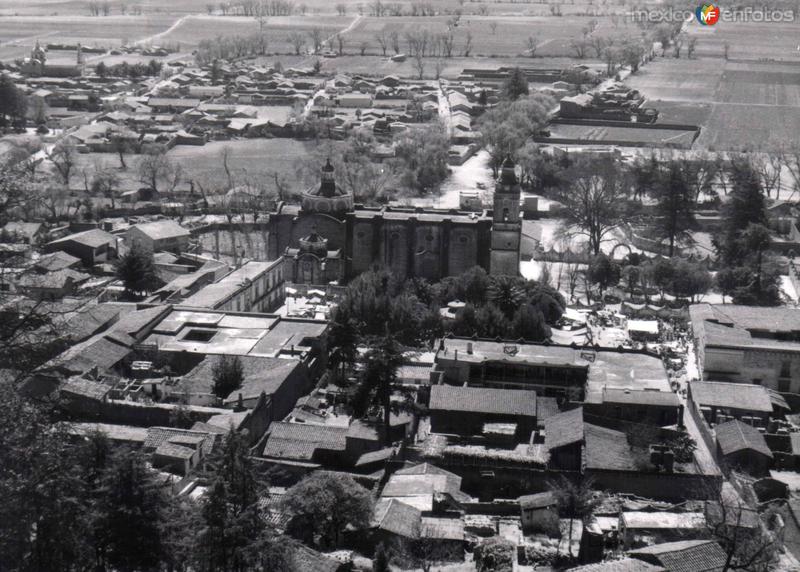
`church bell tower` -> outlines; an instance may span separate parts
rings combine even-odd
[[[519,275],[521,232],[520,203],[521,195],[521,188],[516,175],[514,162],[509,156],[503,163],[500,174],[496,184],[493,205],[493,218],[491,236],[492,240],[490,266],[490,274],[495,275],[508,275],[515,276]]]

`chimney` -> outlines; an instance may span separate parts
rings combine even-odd
[[[473,355],[473,346],[472,342],[468,342],[467,345],[467,354],[469,355]]]
[[[454,360],[457,361],[458,359],[458,349],[455,349],[454,352]]]

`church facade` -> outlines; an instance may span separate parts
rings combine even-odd
[[[377,266],[386,268],[401,279],[418,277],[433,281],[460,274],[476,265],[493,274],[518,274],[521,231],[519,207],[520,188],[514,173],[514,165],[509,160],[503,168],[495,195],[494,210],[480,213],[453,210],[391,207],[373,208],[354,205],[353,196],[336,186],[334,168],[328,163],[323,167],[320,186],[304,193],[300,206],[283,204],[270,216],[269,247],[270,258],[284,257],[289,281],[305,284],[345,283],[362,272]]]

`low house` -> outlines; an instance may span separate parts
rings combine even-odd
[[[42,223],[34,222],[24,222],[12,221],[7,223],[0,232],[4,242],[6,241],[15,242],[20,241],[31,245],[35,244],[45,237],[47,233],[47,229]]]
[[[17,291],[21,292],[32,298],[42,300],[58,300],[75,293],[78,287],[89,279],[89,275],[70,269],[64,269],[44,274],[26,274],[18,279],[16,285]]]
[[[627,511],[620,514],[619,521],[620,537],[625,548],[630,549],[648,545],[658,542],[662,542],[693,538],[703,538],[707,535],[706,520],[702,512]]]
[[[507,425],[513,437],[526,443],[537,426],[536,391],[469,387],[459,387],[447,385],[436,385],[431,388],[430,402],[429,406],[432,431],[438,433],[453,433],[463,435],[472,435],[483,434],[499,425]]]
[[[521,520],[523,531],[528,532],[539,532],[553,530],[558,531],[559,514],[558,512],[559,500],[557,496],[554,492],[548,491],[545,492],[522,496],[518,500],[520,507]]]
[[[585,414],[626,421],[660,426],[677,425],[682,422],[681,403],[677,395],[673,392],[608,388],[604,388],[598,401],[591,400],[584,404]]]
[[[753,476],[766,476],[773,461],[773,455],[765,440],[764,436],[755,428],[738,420],[733,420],[716,426],[715,433],[718,453],[722,461],[730,468],[744,471]]]
[[[155,468],[163,468],[181,475],[186,475],[196,466],[210,454],[215,444],[218,433],[214,433],[166,427],[149,427],[142,447],[143,452],[153,454],[152,461]]]
[[[398,470],[390,477],[381,494],[381,499],[395,499],[412,506],[426,514],[437,512],[437,507],[448,508],[458,507],[458,503],[469,501],[471,497],[461,492],[461,477],[428,463],[418,465]]]
[[[138,246],[151,252],[168,251],[179,253],[187,249],[189,242],[190,232],[175,221],[167,219],[138,224],[130,227],[126,233],[126,240],[130,246]]]
[[[117,252],[117,237],[100,229],[93,229],[73,234],[50,242],[45,245],[44,250],[48,253],[61,251],[79,258],[85,266],[91,266],[108,261],[115,257]]]
[[[395,499],[380,499],[375,504],[372,521],[370,528],[370,544],[373,548],[381,542],[387,547],[400,549],[402,551],[406,550],[416,541],[420,539],[422,520],[421,512],[414,507]]]
[[[775,407],[770,390],[763,386],[738,383],[701,381],[694,381],[689,384],[688,392],[691,402],[698,407],[708,423],[713,424],[724,423],[733,419],[737,419],[758,427],[766,427]]]
[[[679,572],[723,572],[726,562],[726,553],[717,542],[710,540],[682,540],[678,541],[647,546],[629,552],[630,556],[656,566],[659,566],[667,570]]]

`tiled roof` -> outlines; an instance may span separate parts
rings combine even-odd
[[[772,453],[768,446],[762,434],[755,428],[738,420],[733,420],[716,426],[715,430],[717,442],[723,454],[726,455],[744,450],[756,451],[772,459]]]
[[[650,562],[654,560],[671,572],[719,572],[723,570],[726,559],[726,553],[718,543],[710,540],[686,540],[655,545],[642,548],[629,552],[633,557],[641,557]]]
[[[59,389],[61,394],[87,397],[91,399],[102,400],[106,395],[111,387],[100,382],[90,380],[76,376],[68,379],[61,384]]]
[[[756,385],[735,383],[692,381],[689,385],[693,401],[699,406],[705,406],[736,409],[751,411],[767,412],[771,413],[773,409],[772,401],[769,393],[765,387]]]
[[[183,459],[191,459],[195,452],[193,449],[180,445],[168,442],[161,443],[156,449],[155,454],[157,455],[174,458]]]
[[[572,572],[666,572],[666,569],[660,566],[649,564],[640,560],[629,558],[622,558],[624,559],[591,564],[568,569]]]
[[[645,390],[636,390],[612,388],[604,388],[603,393],[603,401],[609,403],[613,403],[639,405],[648,405],[668,407],[677,407],[681,404],[678,397],[674,392]]]
[[[65,242],[76,242],[94,248],[100,247],[105,244],[116,244],[116,237],[109,233],[100,229],[91,229],[89,230],[80,232],[52,241],[47,244],[54,245],[58,245]]]
[[[536,416],[536,393],[532,391],[488,388],[460,387],[445,385],[436,385],[431,388],[430,410],[473,412],[478,413],[501,414],[534,417]]]
[[[62,251],[58,251],[53,253],[43,256],[35,263],[35,266],[40,269],[50,271],[55,271],[73,266],[79,263],[80,259]]]
[[[586,423],[584,427],[585,435],[585,447],[586,467],[593,469],[624,470],[635,470],[636,466],[626,434],[622,432]]]
[[[294,371],[302,366],[299,361],[266,357],[240,356],[239,359],[242,365],[244,378],[242,387],[234,391],[227,397],[229,401],[236,401],[240,392],[244,398],[257,397],[263,392],[269,395],[276,393],[283,385]],[[183,377],[184,383],[191,387],[193,392],[211,392],[213,385],[213,368],[219,358],[215,356],[209,356]]]
[[[558,501],[556,494],[551,491],[522,496],[517,499],[521,508],[525,509],[536,508],[542,508],[557,505]]]
[[[210,453],[214,444],[215,436],[210,434],[196,431],[175,428],[163,427],[150,427],[147,432],[147,436],[142,447],[147,450],[153,450],[157,449],[163,444],[169,442],[176,444],[176,441],[182,443],[188,443],[187,438],[192,437],[199,437],[204,438],[198,443],[195,439],[195,443],[200,445],[204,454]]]
[[[583,411],[581,407],[552,416],[544,422],[545,432],[545,447],[548,451],[557,448],[584,441],[584,434]]]
[[[373,516],[373,526],[405,538],[416,539],[420,538],[421,520],[421,512],[417,509],[409,505],[394,499],[381,499],[375,505]]]
[[[463,541],[465,537],[463,520],[459,518],[445,518],[423,517],[422,516],[420,534],[424,538],[429,538],[441,540],[450,540]]]
[[[294,564],[294,569],[305,572],[336,572],[343,564],[302,544],[297,544],[292,550],[291,559]]]
[[[703,344],[722,347],[745,348],[749,347],[780,351],[795,352],[800,351],[800,342],[779,340],[768,337],[754,337],[751,332],[758,331],[771,333],[792,333],[800,331],[800,310],[784,307],[773,308],[729,305],[696,304],[689,307],[690,317],[694,334]]]
[[[263,456],[305,460],[311,460],[316,449],[323,449],[337,451],[345,451],[347,428],[299,423],[275,422],[270,425],[270,433],[263,451]]]
[[[558,400],[554,397],[537,396],[537,421],[540,425],[547,419],[559,413]]]

